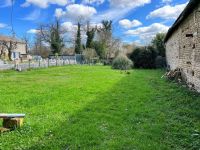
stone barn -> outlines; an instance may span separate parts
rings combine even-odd
[[[173,70],[177,68],[179,68],[182,72],[184,78],[188,85],[200,92],[200,0],[190,0],[190,1],[184,10],[169,30],[167,34],[165,39],[166,49],[166,56],[168,67],[169,69]]]

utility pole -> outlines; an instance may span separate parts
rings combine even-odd
[[[11,23],[11,33],[13,38],[15,38],[15,34],[13,24],[13,10],[14,4],[14,0],[11,0],[11,21],[10,19]]]

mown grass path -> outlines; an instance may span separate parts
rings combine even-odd
[[[98,149],[129,150],[137,149],[135,150],[188,149],[200,149],[200,95],[190,92],[174,83],[168,82],[161,78],[163,71],[157,70],[132,70],[130,74],[121,73],[120,71],[112,70],[108,67],[96,66],[69,66],[65,67],[61,67],[29,71],[27,72],[13,72],[15,71],[0,72],[0,112],[14,113],[26,113],[25,124],[21,129],[0,135],[0,150],[21,149],[36,150],[45,149],[49,150],[84,149]]]

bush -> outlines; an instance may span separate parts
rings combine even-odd
[[[157,56],[155,62],[156,64],[156,68],[166,68],[166,58],[161,56]]]
[[[91,63],[92,61],[97,59],[98,57],[98,56],[95,50],[90,48],[88,48],[84,50],[83,53],[84,58],[86,62],[87,63]]]
[[[157,58],[157,53],[154,49],[154,48],[150,46],[148,47],[139,47],[135,49],[132,53],[130,57],[133,62],[134,62],[134,66],[137,68],[142,68],[149,69],[156,68],[155,61],[156,56]]]
[[[129,59],[128,58],[126,55],[120,54],[113,60],[112,64],[112,68],[114,69],[127,70],[132,68],[133,64],[133,62]]]

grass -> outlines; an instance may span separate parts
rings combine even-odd
[[[79,149],[92,149],[135,150],[150,150],[173,149],[200,150],[200,95],[192,92],[174,83],[169,82],[161,78],[163,71],[159,70],[134,70],[129,74],[121,73],[120,71],[112,70],[108,67],[96,66],[68,66],[66,67],[61,67],[21,72],[8,71],[0,73],[0,111],[10,113],[26,113],[25,123],[22,128],[8,133],[4,133],[0,135],[0,149],[5,150],[15,149],[18,150],[24,149],[31,150],[50,149],[54,150]]]

